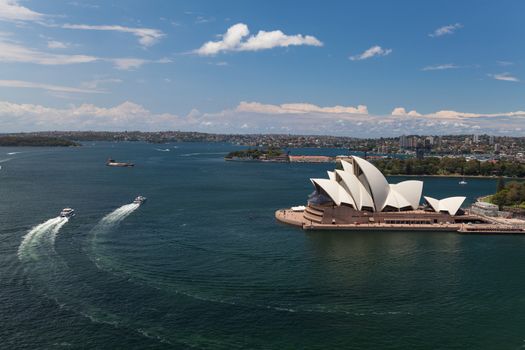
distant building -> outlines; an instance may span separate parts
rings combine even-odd
[[[478,142],[479,144],[479,135],[475,134],[477,135],[473,135],[473,142],[477,144]]]
[[[495,141],[495,137],[492,135],[490,136],[489,137],[489,145],[494,145]]]
[[[399,142],[399,147],[403,149],[403,148],[407,148],[408,146],[408,140],[407,136],[403,135],[401,137],[400,135]]]
[[[416,157],[418,160],[422,160],[424,159],[425,149],[423,148],[417,148],[416,151]]]
[[[501,145],[499,143],[495,143],[494,146],[494,152],[500,152],[501,148]]]

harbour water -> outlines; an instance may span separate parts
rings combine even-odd
[[[407,232],[306,232],[275,222],[275,209],[303,204],[311,190],[309,177],[325,177],[334,164],[298,164],[225,162],[222,157],[237,146],[221,144],[183,143],[158,146],[144,143],[90,143],[78,148],[0,148],[0,338],[5,349],[66,348],[179,349],[192,348],[215,349],[369,349],[520,349],[525,343],[525,236],[488,236]],[[424,194],[439,198],[466,194],[469,201],[494,191],[497,182],[492,179],[469,179],[466,186],[458,185],[458,178],[425,178]],[[111,168],[104,165],[107,158],[136,163],[134,168]],[[63,207],[74,207],[77,215],[72,219],[56,218]],[[144,205],[130,204],[139,193],[149,199]]]

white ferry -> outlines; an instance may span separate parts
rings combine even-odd
[[[138,196],[134,199],[133,203],[138,204],[140,205],[144,203],[147,199],[146,197],[142,196],[138,195],[140,196]]]
[[[69,218],[74,216],[75,214],[75,210],[71,208],[64,208],[60,213],[60,215],[58,216],[62,217]]]

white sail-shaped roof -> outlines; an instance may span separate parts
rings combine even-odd
[[[388,194],[387,198],[382,208],[381,207],[382,210],[388,207],[394,208],[399,210],[405,208],[410,207],[411,209],[411,204],[403,195],[399,193],[390,185],[391,187]]]
[[[341,181],[354,200],[356,204],[356,208],[361,211],[363,207],[371,208],[374,211],[374,204],[372,198],[366,189],[353,172],[344,171],[340,170],[336,170],[337,175],[341,178]],[[345,161],[341,163],[346,163]]]
[[[356,209],[356,204],[350,195],[345,189],[344,187],[334,180],[328,179],[310,179],[315,186],[319,186],[332,200],[336,205],[347,204],[352,206]]]
[[[381,211],[384,206],[389,193],[390,187],[386,179],[380,171],[373,165],[367,161],[357,156],[353,156],[353,158],[361,170],[370,190],[374,203],[376,211]]]
[[[423,186],[423,182],[418,180],[407,180],[409,181],[404,181],[397,184],[391,184],[390,188],[394,190],[401,195],[410,203],[410,207],[415,210],[419,207],[419,203],[421,198]]]
[[[450,197],[440,200],[431,197],[425,196],[426,202],[431,206],[434,211],[439,212],[443,212],[441,211],[447,212],[451,215],[455,215],[459,209],[466,198],[466,197],[462,196]]]
[[[347,161],[343,160],[342,159],[341,164],[343,168],[343,171],[350,173],[354,173],[353,166],[352,164]]]
[[[336,205],[347,204],[352,206],[358,210],[370,209],[374,211],[390,210],[395,209],[418,209],[424,182],[415,180],[404,181],[397,184],[389,184],[381,172],[373,165],[369,162],[361,158],[354,156],[352,162],[345,161],[341,161],[342,169],[337,169],[334,171],[328,171],[328,179],[310,179],[318,191],[322,191],[326,193]],[[456,207],[456,201],[451,199],[445,199],[441,205],[452,212],[456,213],[462,202]],[[429,197],[432,204],[439,211],[440,202]]]

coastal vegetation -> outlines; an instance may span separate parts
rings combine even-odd
[[[408,159],[392,158],[377,159],[372,161],[379,170],[386,175],[450,175],[477,176],[493,176],[516,177],[525,177],[525,164],[506,160],[490,161],[468,160],[463,157],[427,157],[423,159],[407,158]]]
[[[35,136],[0,136],[0,146],[5,146],[16,147],[20,146],[47,147],[58,147],[81,146],[78,143],[67,139],[57,137]]]
[[[265,149],[254,148],[256,149],[239,150],[231,152],[226,155],[224,159],[231,160],[283,160],[287,157],[286,153],[282,150],[278,148],[274,147],[269,147]]]
[[[498,183],[498,191],[487,199],[494,204],[498,205],[500,209],[506,207],[517,207],[525,210],[525,182],[517,182],[514,181],[504,184],[502,188]]]

